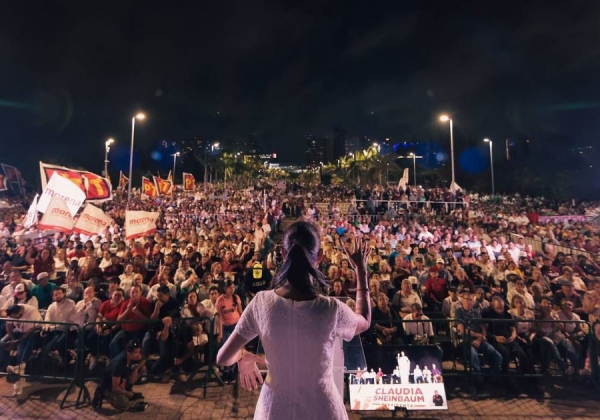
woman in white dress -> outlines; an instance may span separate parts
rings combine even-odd
[[[255,363],[266,363],[268,371],[255,411],[255,419],[348,419],[342,398],[335,385],[333,377],[333,362],[334,342],[337,336],[349,342],[353,336],[367,330],[370,324],[370,302],[367,282],[366,263],[369,248],[356,238],[345,251],[352,267],[358,275],[356,313],[338,300],[319,295],[316,285],[328,285],[323,276],[316,268],[322,255],[318,231],[314,225],[308,222],[301,221],[290,225],[284,240],[284,261],[274,281],[275,290],[259,292],[246,308],[234,331],[218,353],[217,360],[218,365],[231,365],[238,362],[240,374],[240,382],[245,389],[256,389],[263,380]],[[243,346],[258,335],[265,350],[266,360],[243,350]]]

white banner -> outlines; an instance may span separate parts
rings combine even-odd
[[[87,203],[83,211],[80,215],[73,229],[74,232],[78,233],[82,233],[89,236],[101,233],[104,229],[112,223],[112,219],[108,216],[99,208],[89,203]]]
[[[86,197],[85,192],[77,185],[68,179],[56,173],[54,173],[47,184],[42,194],[39,199],[37,209],[40,213],[45,213],[53,197],[61,198],[66,204],[72,216],[74,216],[82,205]]]
[[[37,213],[38,198],[39,196],[37,193],[30,206],[25,219],[24,224],[24,228],[27,229],[34,225],[38,222]]]
[[[156,231],[156,222],[159,216],[159,212],[133,211],[126,211],[125,226],[126,234],[126,238],[129,239],[135,238],[151,234]]]
[[[73,228],[74,222],[69,208],[65,200],[56,195],[51,198],[49,203],[43,216],[39,223],[39,230],[55,230],[61,232],[71,232]]]
[[[443,383],[423,383],[419,384],[349,384],[351,406],[351,410],[363,411],[364,410],[389,410],[393,411],[396,407],[404,407],[409,410],[444,410],[448,409],[445,391]]]

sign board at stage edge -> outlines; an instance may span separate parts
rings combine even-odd
[[[349,375],[349,390],[351,410],[358,411],[396,410],[398,408],[404,408],[408,410],[447,410],[448,408],[443,378],[441,370],[440,349],[436,346],[377,346],[373,351],[365,352],[366,366]]]

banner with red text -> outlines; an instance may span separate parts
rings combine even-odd
[[[195,188],[195,177],[190,173],[185,173],[184,171],[183,176],[183,187],[184,191],[193,191]]]
[[[136,238],[152,234],[156,232],[156,222],[159,216],[159,212],[131,211],[127,210],[126,213],[125,222],[126,238],[129,239]]]
[[[444,410],[448,408],[445,391],[441,360],[441,351],[437,346],[427,345],[397,346],[391,345],[363,347],[366,366],[359,366],[356,370],[349,374],[350,405],[352,410],[362,411],[367,410],[394,410],[401,407],[410,410]]]
[[[71,181],[71,179],[63,177],[58,173],[54,173],[45,187],[39,199],[37,206],[37,210],[42,213],[46,212],[52,198],[56,196],[64,200],[73,217],[75,215],[81,206],[82,206],[86,196],[84,191],[75,183]]]
[[[104,229],[112,223],[112,219],[108,216],[100,209],[93,205],[88,203],[80,215],[74,226],[73,231],[77,233],[82,233],[89,236],[98,234],[103,232]]]
[[[66,202],[60,196],[56,195],[52,197],[48,206],[38,225],[39,230],[52,230],[60,232],[71,233],[74,224],[72,215]]]
[[[55,172],[56,173],[76,184],[85,194],[88,201],[101,202],[112,199],[112,187],[111,182],[107,179],[91,172],[72,169],[60,166],[47,164],[40,162],[40,170],[42,189],[45,189],[47,183]]]
[[[402,407],[408,410],[444,410],[448,409],[444,385],[443,383],[433,383],[431,384],[410,384],[406,385],[394,384],[382,384],[378,385],[362,384],[350,384],[350,393],[351,409],[356,411],[379,410],[387,410],[394,411],[396,407]]]

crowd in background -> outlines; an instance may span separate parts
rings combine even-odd
[[[101,207],[115,222],[101,234],[88,237],[77,234],[44,234],[22,227],[28,203],[7,198],[12,207],[0,209],[0,246],[1,280],[0,309],[6,320],[1,327],[0,370],[17,371],[37,355],[51,358],[65,370],[74,355],[61,349],[73,349],[74,337],[69,328],[45,326],[39,331],[21,320],[75,323],[86,330],[86,366],[93,370],[99,361],[115,359],[132,339],[140,340],[142,355],[158,354],[158,360],[139,376],[160,379],[174,371],[185,381],[186,365],[208,341],[209,323],[187,323],[181,332],[176,318],[216,317],[214,335],[222,343],[232,332],[248,300],[258,292],[270,288],[271,278],[284,258],[276,231],[284,218],[305,218],[319,225],[324,254],[319,267],[331,284],[324,292],[353,305],[357,279],[342,251],[344,242],[358,235],[372,246],[368,264],[373,313],[372,329],[361,338],[366,345],[433,343],[440,334],[439,325],[420,322],[435,318],[455,320],[444,333],[456,342],[467,336],[472,368],[479,372],[483,360],[493,371],[506,372],[513,358],[524,373],[555,368],[569,374],[589,371],[588,335],[582,320],[596,321],[600,314],[600,267],[595,257],[600,247],[599,227],[586,221],[540,223],[540,215],[581,215],[595,204],[559,203],[525,197],[481,197],[440,189],[407,189],[377,186],[361,189],[328,186],[310,187],[275,184],[241,190],[227,189],[144,202],[135,195],[128,209],[161,210],[156,233],[127,241],[123,227],[128,202],[119,194]],[[541,252],[525,242],[528,237],[543,243]],[[223,368],[223,380],[235,381],[233,370]],[[568,246],[571,253],[556,252],[557,245]],[[10,356],[17,345],[17,365]],[[32,345],[25,346],[22,337],[31,337]],[[152,324],[124,322],[148,319]]]

